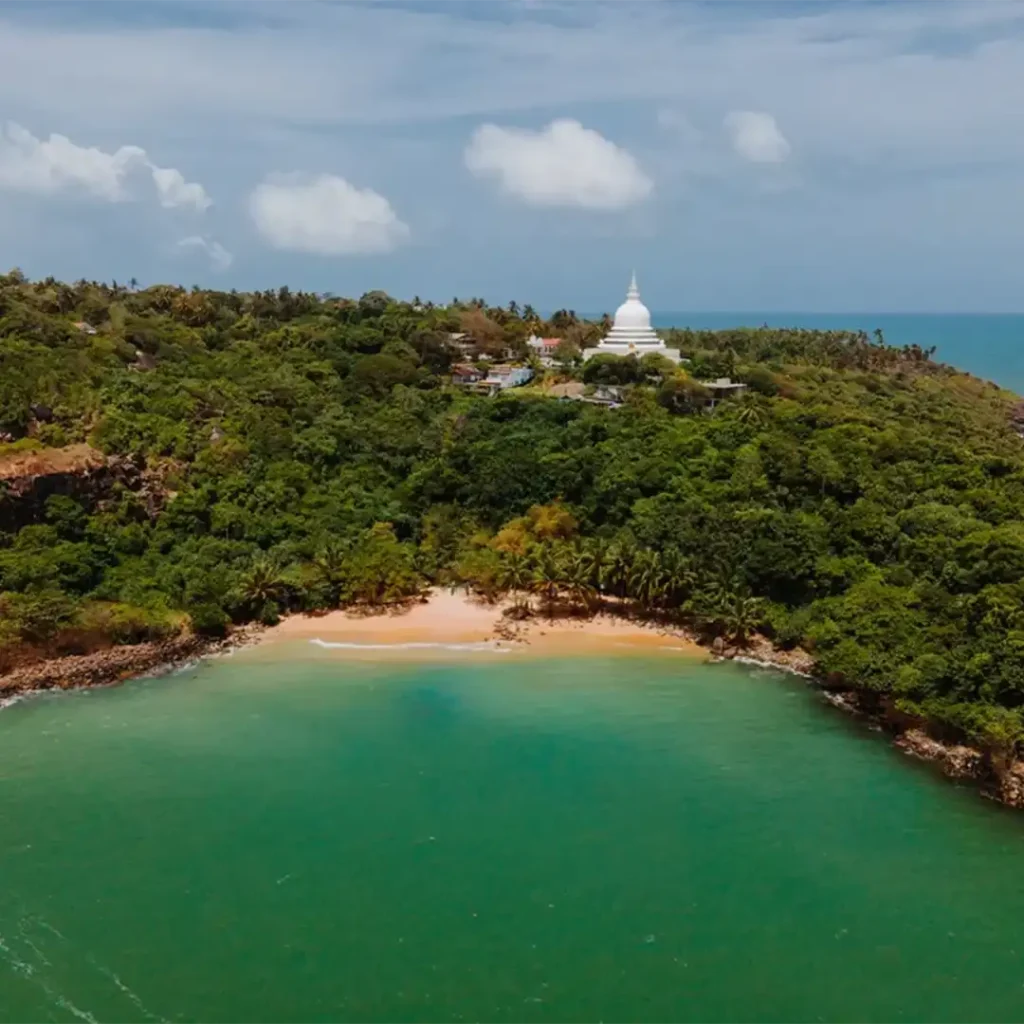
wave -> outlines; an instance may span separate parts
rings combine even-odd
[[[782,663],[777,663],[770,660],[762,659],[751,656],[735,656],[731,658],[718,660],[727,660],[753,667],[785,673],[807,679],[814,679],[814,675]]]
[[[483,652],[505,654],[512,653],[509,648],[499,646],[493,641],[454,643],[432,642],[366,643],[334,641],[327,641],[320,638],[312,638],[310,643],[325,649],[370,650],[392,651],[397,650],[439,650],[463,652]]]

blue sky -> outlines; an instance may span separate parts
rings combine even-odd
[[[352,295],[373,288],[443,300],[456,295],[592,310],[614,308],[635,265],[646,302],[655,310],[991,311],[1024,309],[1024,6],[1011,0],[928,3],[615,2],[358,3],[33,2],[0,6],[0,265],[21,266],[29,275],[194,283],[227,288],[291,286]]]

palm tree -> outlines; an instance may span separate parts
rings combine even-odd
[[[533,563],[531,589],[542,596],[542,600],[547,607],[549,617],[553,617],[553,610],[563,582],[563,574],[561,562],[556,547],[551,544],[544,544],[538,550]]]
[[[588,570],[591,585],[598,595],[602,594],[607,587],[609,571],[612,564],[612,549],[608,543],[600,539],[594,539],[582,549]]]
[[[333,539],[328,539],[318,551],[311,564],[315,578],[323,585],[329,603],[334,607],[340,604],[349,576],[347,563],[348,551],[343,545]]]
[[[663,596],[671,608],[682,607],[694,590],[697,580],[696,574],[690,566],[690,561],[675,548],[667,550],[662,556],[661,561]]]
[[[239,578],[237,586],[238,595],[248,611],[260,617],[275,615],[278,607],[287,594],[289,587],[289,582],[282,567],[276,558],[261,553],[255,557]]]
[[[629,583],[638,554],[637,549],[631,543],[625,542],[620,544],[610,552],[608,564],[605,571],[605,586],[613,594],[618,597],[625,598],[629,593]]]
[[[628,593],[645,609],[651,609],[664,594],[663,575],[658,554],[651,550],[643,550],[635,561],[628,578]]]
[[[532,589],[534,581],[533,569],[527,556],[516,552],[509,552],[504,558],[498,574],[498,584],[501,589],[512,594],[514,603],[513,607],[520,611],[525,611],[529,608],[527,594]]]
[[[563,579],[574,604],[581,606],[589,612],[597,592],[592,580],[590,560],[586,551],[581,547],[577,546],[566,554],[563,566]]]
[[[763,607],[763,600],[741,593],[729,593],[721,605],[718,617],[725,629],[730,635],[734,643],[740,646],[746,646],[750,634],[760,624]]]
[[[737,421],[743,424],[755,428],[759,428],[763,426],[765,422],[765,415],[763,410],[759,404],[748,400],[742,405],[737,414]]]

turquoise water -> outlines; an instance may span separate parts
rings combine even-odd
[[[687,326],[696,329],[721,329],[739,326],[801,327],[828,330],[863,330],[869,333],[880,327],[888,343],[897,345],[917,344],[924,348],[938,346],[935,358],[1024,394],[1024,314],[965,314],[807,313],[762,313],[666,312],[652,313],[652,321],[656,327]]]
[[[512,656],[419,665],[351,663],[332,653],[299,650],[289,663],[247,651],[171,678],[27,701],[0,713],[0,1016],[1,1020],[740,1021],[1005,1021],[1024,1017],[1024,820],[945,782],[823,704],[799,681],[734,665],[703,665],[680,655],[524,661]]]

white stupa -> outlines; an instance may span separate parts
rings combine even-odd
[[[616,309],[613,327],[599,345],[584,352],[585,360],[599,354],[611,354],[621,356],[633,354],[639,357],[654,352],[678,363],[680,356],[678,350],[667,348],[651,326],[649,310],[640,300],[636,277],[634,272],[627,292],[626,301]]]

